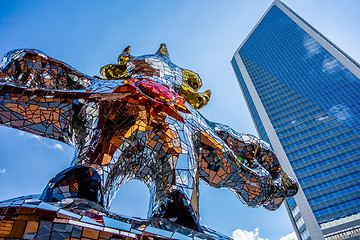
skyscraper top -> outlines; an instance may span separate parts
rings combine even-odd
[[[339,61],[343,64],[355,75],[360,79],[360,64],[357,62],[337,46],[331,41],[318,31],[304,19],[296,13],[280,0],[275,0],[266,11],[245,39],[240,45],[236,51],[237,53],[243,45],[248,39],[264,18],[273,7],[276,6],[284,13],[289,17],[298,25],[302,28],[312,37],[328,51],[329,51],[333,54],[338,54]]]

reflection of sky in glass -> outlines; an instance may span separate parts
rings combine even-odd
[[[240,51],[257,64],[261,66],[271,74],[275,76],[281,76],[284,81],[295,89],[300,90],[299,93],[308,99],[313,100],[316,105],[320,106],[331,114],[334,112],[330,110],[340,105],[347,109],[348,115],[353,117],[342,118],[338,118],[350,127],[356,129],[360,134],[360,109],[357,104],[360,100],[360,94],[355,92],[360,90],[360,81],[336,59],[330,54],[312,38],[292,21],[275,6],[274,6],[267,16],[254,32],[250,38]],[[256,46],[262,46],[256,50]],[[294,51],[286,51],[291,48]],[[338,114],[332,116],[337,118]],[[282,31],[277,31],[281,27]]]

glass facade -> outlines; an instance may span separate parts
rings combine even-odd
[[[273,129],[301,186],[313,214],[323,234],[326,239],[349,239],[340,237],[346,236],[350,239],[356,235],[360,228],[357,215],[360,211],[360,79],[340,61],[337,56],[343,54],[340,50],[279,1],[275,1],[264,16],[245,41],[236,52],[231,62],[260,136],[265,140],[275,144],[267,134],[258,112],[264,112],[267,116],[271,123],[269,128]],[[298,237],[305,239],[311,239],[303,218],[295,200],[292,198],[287,201],[289,209],[298,232]],[[324,47],[321,41],[326,41],[337,54],[329,53],[329,47]],[[255,98],[261,102],[261,106],[265,111],[259,111],[259,105],[254,107]],[[255,90],[257,94],[250,94],[248,89],[250,85]],[[359,65],[345,55],[348,61],[356,67]],[[342,224],[335,224],[336,219],[345,219]],[[240,72],[239,64],[244,67]],[[303,28],[299,21],[308,28]]]

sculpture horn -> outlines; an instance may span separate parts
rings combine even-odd
[[[118,63],[121,65],[126,65],[126,64],[132,57],[130,53],[131,49],[130,46],[127,46],[123,51],[118,58]]]
[[[131,48],[132,47],[128,46],[123,50],[122,54],[125,53],[129,53],[130,55]]]
[[[161,43],[159,48],[157,52],[156,51],[156,55],[159,55],[164,57],[169,58],[168,50],[167,49],[166,44],[162,43]]]

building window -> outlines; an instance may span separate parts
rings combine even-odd
[[[291,211],[294,218],[295,218],[298,213],[299,213],[299,209],[297,205],[292,211]]]
[[[307,240],[309,237],[309,233],[307,229],[305,229],[305,230],[301,235],[302,240]]]
[[[296,224],[299,230],[304,224],[304,221],[302,217],[300,217],[296,222]]]

